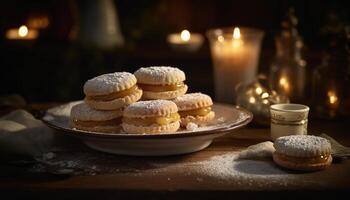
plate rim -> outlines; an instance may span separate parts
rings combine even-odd
[[[253,119],[253,114],[249,111],[239,106],[222,103],[215,103],[216,105],[230,107],[239,110],[247,115],[246,119],[238,123],[233,124],[228,127],[224,127],[216,129],[206,130],[196,132],[182,133],[160,134],[115,134],[95,132],[81,130],[77,130],[65,128],[54,124],[47,120],[43,117],[41,120],[44,124],[53,129],[64,132],[62,133],[68,132],[71,136],[84,137],[90,137],[104,139],[163,139],[180,138],[195,137],[211,135],[227,133],[234,130],[238,129],[250,123]],[[44,116],[47,114],[47,110]]]

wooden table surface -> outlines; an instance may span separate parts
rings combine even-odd
[[[218,172],[219,168],[212,169],[209,173],[200,169],[211,166],[205,166],[208,161],[243,149],[251,145],[268,140],[270,128],[260,128],[249,126],[238,131],[216,139],[211,146],[199,152],[180,156],[156,157],[136,157],[109,155],[111,160],[115,160],[114,167],[119,168],[112,173],[92,175],[64,176],[57,176],[45,173],[28,173],[23,166],[19,167],[6,164],[0,164],[0,194],[5,196],[18,197],[29,197],[63,199],[86,197],[95,198],[115,198],[119,197],[136,198],[162,198],[166,199],[181,198],[216,198],[227,197],[257,198],[266,193],[271,197],[281,198],[313,196],[317,194],[325,195],[331,192],[345,192],[350,189],[350,160],[346,160],[332,164],[328,170],[310,173],[299,173],[287,171],[282,175],[272,173],[284,171],[274,165],[270,159],[258,161],[271,165],[273,171],[259,171],[248,165],[243,168],[238,176],[226,177]],[[350,146],[350,140],[349,121],[329,121],[309,120],[309,132],[313,134],[326,133],[344,145]],[[73,138],[64,136],[65,140],[77,151],[92,151]],[[220,158],[215,164],[220,167]]]

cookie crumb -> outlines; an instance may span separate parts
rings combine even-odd
[[[216,120],[219,122],[225,122],[225,118],[223,117],[221,117]]]
[[[191,122],[187,124],[186,127],[187,130],[192,131],[196,130],[198,127],[198,125],[192,122]]]

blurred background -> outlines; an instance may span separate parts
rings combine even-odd
[[[294,8],[294,14],[299,21],[295,26],[303,40],[303,56],[307,63],[306,81],[307,90],[311,91],[311,84],[313,70],[322,64],[325,52],[330,49],[330,33],[340,34],[349,21],[349,12],[350,7],[347,1],[334,0],[330,1],[313,1],[309,0],[291,1],[270,0],[266,1],[256,0],[237,0],[231,1],[209,0],[205,1],[195,0],[150,0],[146,1],[98,0],[38,0],[32,1],[13,0],[1,2],[0,10],[0,49],[1,53],[0,66],[0,96],[15,94],[21,95],[27,102],[62,102],[84,98],[82,87],[86,80],[103,73],[118,71],[126,71],[133,72],[140,67],[144,67],[152,65],[169,65],[177,67],[185,71],[190,91],[201,91],[214,96],[213,67],[208,40],[196,51],[174,51],[166,40],[168,34],[180,32],[185,29],[205,35],[207,30],[218,27],[244,26],[258,28],[265,32],[258,68],[259,73],[268,74],[271,64],[276,57],[275,38],[283,27],[283,22],[290,8]],[[11,35],[10,30],[19,31],[22,26],[22,32],[29,34],[26,39],[17,38],[17,32]],[[312,92],[306,92],[304,101],[308,100]],[[340,44],[345,45],[348,40],[341,40]]]

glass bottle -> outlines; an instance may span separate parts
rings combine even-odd
[[[345,30],[341,33],[331,33],[327,51],[322,61],[322,64],[316,68],[313,73],[313,86],[312,90],[313,96],[313,105],[315,114],[321,118],[333,119],[342,116],[350,116],[350,53],[349,49],[350,35],[350,28],[347,28],[348,34]]]
[[[290,9],[287,16],[286,20],[282,22],[282,31],[277,35],[275,40],[276,46],[276,54],[275,58],[270,67],[270,73],[269,77],[270,83],[270,87],[278,93],[289,97],[290,101],[294,103],[303,102],[305,94],[306,74],[306,62],[303,58],[302,53],[303,45],[303,41],[296,28],[297,22],[298,21],[294,14],[294,10]]]

